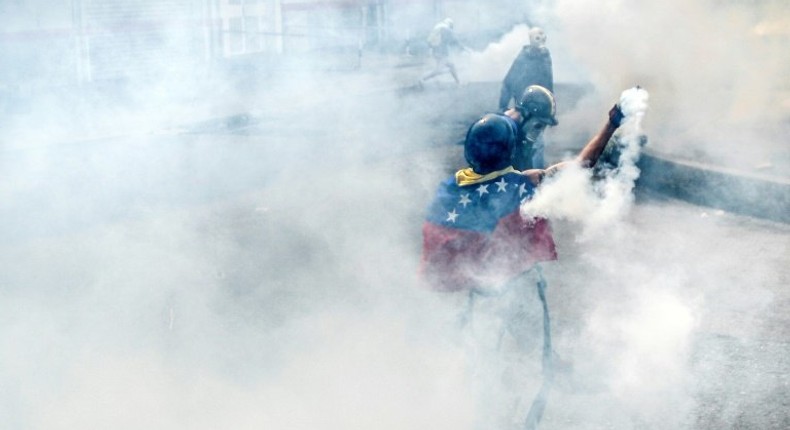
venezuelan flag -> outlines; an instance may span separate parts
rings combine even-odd
[[[508,168],[481,176],[470,169],[459,170],[453,177],[441,182],[434,199],[429,206],[423,228],[423,244],[420,273],[432,288],[444,291],[455,291],[483,287],[497,287],[513,277],[529,269],[537,262],[557,259],[555,244],[548,221],[542,218],[524,219],[519,212],[520,204],[534,196],[535,188],[528,178],[512,168]]]

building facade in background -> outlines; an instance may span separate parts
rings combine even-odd
[[[471,39],[466,42],[483,41],[503,33],[517,23],[533,23],[533,11],[549,9],[554,0],[175,0],[2,0],[0,4],[0,95],[9,88],[65,86],[132,78],[156,78],[162,74],[181,75],[239,60],[265,59],[264,64],[273,65],[282,56],[348,51],[379,50],[396,51],[410,40],[422,40],[435,23],[445,17],[453,17],[458,33]],[[770,43],[787,43],[787,32],[776,31],[786,19],[777,21],[769,11],[782,8],[783,0],[722,0],[722,3],[748,3],[765,21],[756,31]]]
[[[233,57],[249,55],[278,55],[307,50],[353,45],[368,44],[367,39],[379,37],[378,32],[365,29],[365,22],[379,22],[386,5],[384,1],[312,0],[72,0],[53,2],[46,0],[7,0],[0,3],[0,85],[55,85],[90,82],[160,73],[163,64],[201,65]]]
[[[437,20],[447,16],[470,15],[474,20],[456,20],[463,30],[490,24],[481,20],[492,11],[500,11],[511,20],[515,4],[525,4],[514,0],[493,0],[486,2],[470,0],[67,0],[56,2],[46,0],[4,0],[0,4],[0,89],[11,86],[69,85],[139,77],[155,77],[162,73],[182,73],[192,69],[244,57],[268,57],[324,51],[386,49],[428,31]]]

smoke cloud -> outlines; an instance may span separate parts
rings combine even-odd
[[[652,140],[651,147],[657,151],[752,171],[779,174],[786,165],[760,166],[778,157],[785,160],[787,153],[778,143],[786,132],[788,59],[779,52],[786,50],[787,34],[779,31],[768,34],[761,29],[772,23],[787,22],[787,9],[779,2],[766,1],[748,5],[741,2],[702,1],[691,4],[686,2],[651,2],[638,4],[626,1],[609,1],[591,9],[576,0],[563,0],[556,2],[555,43],[571,54],[572,63],[560,61],[558,67],[581,67],[588,71],[586,75],[606,100],[614,89],[638,84],[654,92],[647,131]]]
[[[616,165],[604,170],[601,179],[593,182],[593,172],[574,163],[559,172],[556,177],[550,178],[538,190],[531,200],[522,205],[522,214],[527,217],[537,216],[552,219],[568,219],[582,224],[586,236],[594,236],[604,229],[618,223],[628,214],[633,203],[633,190],[639,175],[639,169],[636,165],[640,154],[644,132],[641,125],[647,109],[648,92],[641,88],[636,87],[622,92],[618,103],[625,117],[616,141],[610,142],[607,149],[617,151],[619,155],[615,161]]]
[[[428,58],[401,60],[402,53],[338,48],[334,42],[360,37],[354,19],[326,14],[320,44],[302,35],[281,42],[299,54],[210,62],[206,52],[184,57],[179,49],[190,36],[180,24],[158,35],[166,59],[141,53],[119,69],[119,79],[68,81],[77,65],[59,54],[65,46],[42,47],[31,41],[72,13],[47,4],[3,2],[0,20],[14,36],[4,35],[0,91],[0,427],[11,429],[255,429],[473,429],[501,422],[519,426],[540,384],[539,353],[522,354],[501,330],[500,310],[508,309],[510,297],[479,302],[471,328],[458,325],[468,297],[422,290],[417,279],[423,211],[439,181],[459,167],[459,146],[445,145],[463,138],[466,118],[456,117],[463,106],[479,106],[457,88],[442,84],[418,94],[403,90],[431,66]],[[623,94],[622,107],[637,103],[623,128],[622,164],[591,189],[590,172],[570,167],[527,206],[552,219],[561,259],[545,266],[556,351],[572,370],[556,378],[542,428],[723,428],[739,424],[764,429],[787,418],[775,407],[783,397],[773,376],[786,376],[786,346],[758,339],[781,339],[785,328],[780,285],[786,277],[787,227],[713,212],[675,202],[633,200],[634,162],[645,134],[652,149],[699,153],[730,162],[741,142],[759,142],[782,117],[780,90],[787,59],[752,33],[752,9],[708,3],[608,1],[593,10],[577,1],[505,2],[513,8],[447,1],[439,12],[414,1],[390,31],[400,39],[424,33],[439,19],[451,15],[461,38],[472,34],[481,50],[455,57],[463,82],[498,82],[536,24],[546,29],[558,82],[593,83],[594,89],[574,107],[561,107],[560,125],[549,137],[581,147],[623,88],[639,84],[650,91],[650,114],[641,120],[648,93]],[[278,28],[262,22],[260,44],[275,44]],[[134,22],[134,9],[126,2],[107,3],[126,17],[119,22]],[[143,46],[151,35],[131,27],[130,46]],[[290,23],[294,29],[314,24],[305,19]],[[58,70],[49,82],[38,70]],[[753,156],[768,154],[756,143]],[[313,43],[323,49],[298,50]]]

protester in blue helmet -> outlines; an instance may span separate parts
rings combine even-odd
[[[542,385],[531,405],[523,428],[536,429],[545,408],[554,372],[561,362],[552,348],[549,313],[546,298],[546,283],[538,263],[558,259],[549,222],[541,217],[526,218],[521,215],[520,206],[531,198],[544,179],[570,163],[577,163],[586,168],[594,165],[624,117],[616,104],[609,112],[608,120],[601,130],[591,138],[574,161],[556,164],[546,169],[516,170],[512,165],[513,151],[517,146],[518,124],[508,115],[488,114],[473,123],[467,131],[464,147],[464,155],[469,167],[460,170],[440,184],[423,225],[423,246],[420,272],[428,287],[437,291],[467,293],[469,297],[460,321],[469,323],[476,296],[495,297],[511,290],[528,300],[529,285],[535,286],[540,302],[543,344],[542,351]],[[502,322],[501,337],[508,332],[520,349],[526,351],[536,340],[523,308],[524,302],[511,302],[512,307],[500,315]],[[551,121],[554,110],[546,110],[544,104],[525,104],[520,108],[524,115]],[[534,285],[528,281],[536,278]]]
[[[524,200],[530,199],[545,177],[551,175],[571,163],[577,163],[585,167],[593,166],[623,119],[621,109],[616,105],[610,110],[608,122],[584,147],[575,160],[555,164],[546,169],[519,169],[512,166],[514,149],[518,148],[517,136],[518,125],[510,116],[499,114],[487,114],[471,125],[466,134],[464,154],[469,167],[460,170],[441,184],[429,211],[423,230],[424,241],[422,271],[436,289],[454,291],[500,283],[528,269],[537,261],[544,261],[556,258],[553,241],[546,220],[522,219],[518,209]],[[527,117],[547,123],[553,120],[553,111],[541,103],[533,105],[525,103],[521,108]]]
[[[469,167],[460,170],[441,184],[437,197],[431,206],[424,230],[423,273],[436,289],[449,291],[493,287],[528,269],[537,261],[555,259],[554,244],[546,220],[526,220],[521,218],[518,209],[523,199],[531,197],[536,184],[530,176],[512,167],[512,154],[516,144],[517,124],[510,118],[501,114],[487,114],[473,123],[467,131],[464,146],[464,157]]]
[[[511,166],[510,158],[506,155],[512,153],[516,143],[517,125],[511,118],[503,115],[487,114],[470,126],[465,139],[464,152],[465,159],[469,165],[476,173],[485,174]]]
[[[464,157],[469,167],[460,170],[441,184],[435,199],[429,209],[423,232],[423,271],[437,289],[450,291],[474,288],[481,284],[500,283],[531,267],[537,261],[556,259],[553,242],[546,220],[522,219],[518,209],[523,200],[530,199],[545,176],[553,174],[570,163],[577,163],[590,168],[598,159],[623,118],[622,110],[616,104],[609,112],[609,121],[584,147],[575,160],[558,163],[546,169],[533,169],[521,170],[513,167],[513,157],[518,149],[518,125],[510,116],[499,114],[487,114],[473,123],[468,129],[464,143]],[[528,98],[520,108],[528,119],[546,123],[555,121],[552,106],[547,107],[544,103],[531,104]]]

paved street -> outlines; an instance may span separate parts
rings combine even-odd
[[[789,10],[785,0],[608,2],[602,7],[580,7],[572,2],[152,0],[76,0],[63,2],[0,1],[0,349],[0,430],[525,430],[530,412],[540,411],[540,430],[790,430],[790,115]],[[644,121],[626,121],[615,139],[644,149],[639,159],[593,175],[573,166],[548,177],[522,209],[549,219],[559,258],[536,266],[497,289],[452,293],[431,291],[420,278],[423,221],[438,183],[465,165],[462,142],[472,120],[499,109],[503,78],[538,60],[550,68],[558,124],[544,131],[547,164],[571,159],[607,120],[607,113],[618,100],[629,113],[627,92],[638,85],[650,94]],[[456,43],[432,48],[440,18],[443,37],[455,33]],[[549,51],[527,49],[541,28]],[[459,72],[423,78],[447,65]],[[604,153],[612,159],[631,159],[612,147]],[[502,178],[497,191],[514,191]]]
[[[785,225],[737,216],[651,196],[634,208],[622,232],[617,226],[612,236],[589,243],[577,243],[565,235],[565,257],[547,275],[554,280],[551,299],[557,324],[559,349],[583,371],[560,383],[554,405],[567,406],[551,410],[548,416],[557,428],[782,428],[788,425],[787,403],[790,345],[787,341],[790,270],[786,267],[790,229]]]
[[[325,420],[334,428],[360,428],[375,419],[387,419],[391,428],[425,428],[442,422],[469,429],[482,417],[511,413],[516,422],[534,392],[535,374],[516,366],[511,391],[503,395],[516,403],[500,410],[478,409],[474,380],[464,370],[463,333],[444,323],[457,312],[456,299],[424,294],[415,285],[422,211],[436,183],[459,157],[459,146],[422,145],[408,133],[391,139],[398,144],[388,147],[380,134],[365,140],[367,129],[331,129],[332,117],[294,134],[288,122],[274,121],[236,130],[178,130],[5,153],[2,160],[6,178],[2,190],[3,239],[0,251],[4,351],[0,413],[18,427],[50,428],[91,427],[102,415],[80,414],[100,394],[112,420],[136,417],[151,396],[164,398],[173,408],[151,413],[150,424],[164,428],[183,410],[197,421],[265,423],[276,428],[309,428]],[[788,226],[703,208],[642,193],[632,211],[600,231],[587,231],[572,222],[558,220],[554,223],[561,259],[546,266],[556,351],[572,368],[556,378],[542,428],[692,428],[787,428],[788,356]],[[466,413],[449,414],[451,404],[467,405]],[[382,385],[396,397],[378,397]],[[268,406],[253,413],[255,402]]]

